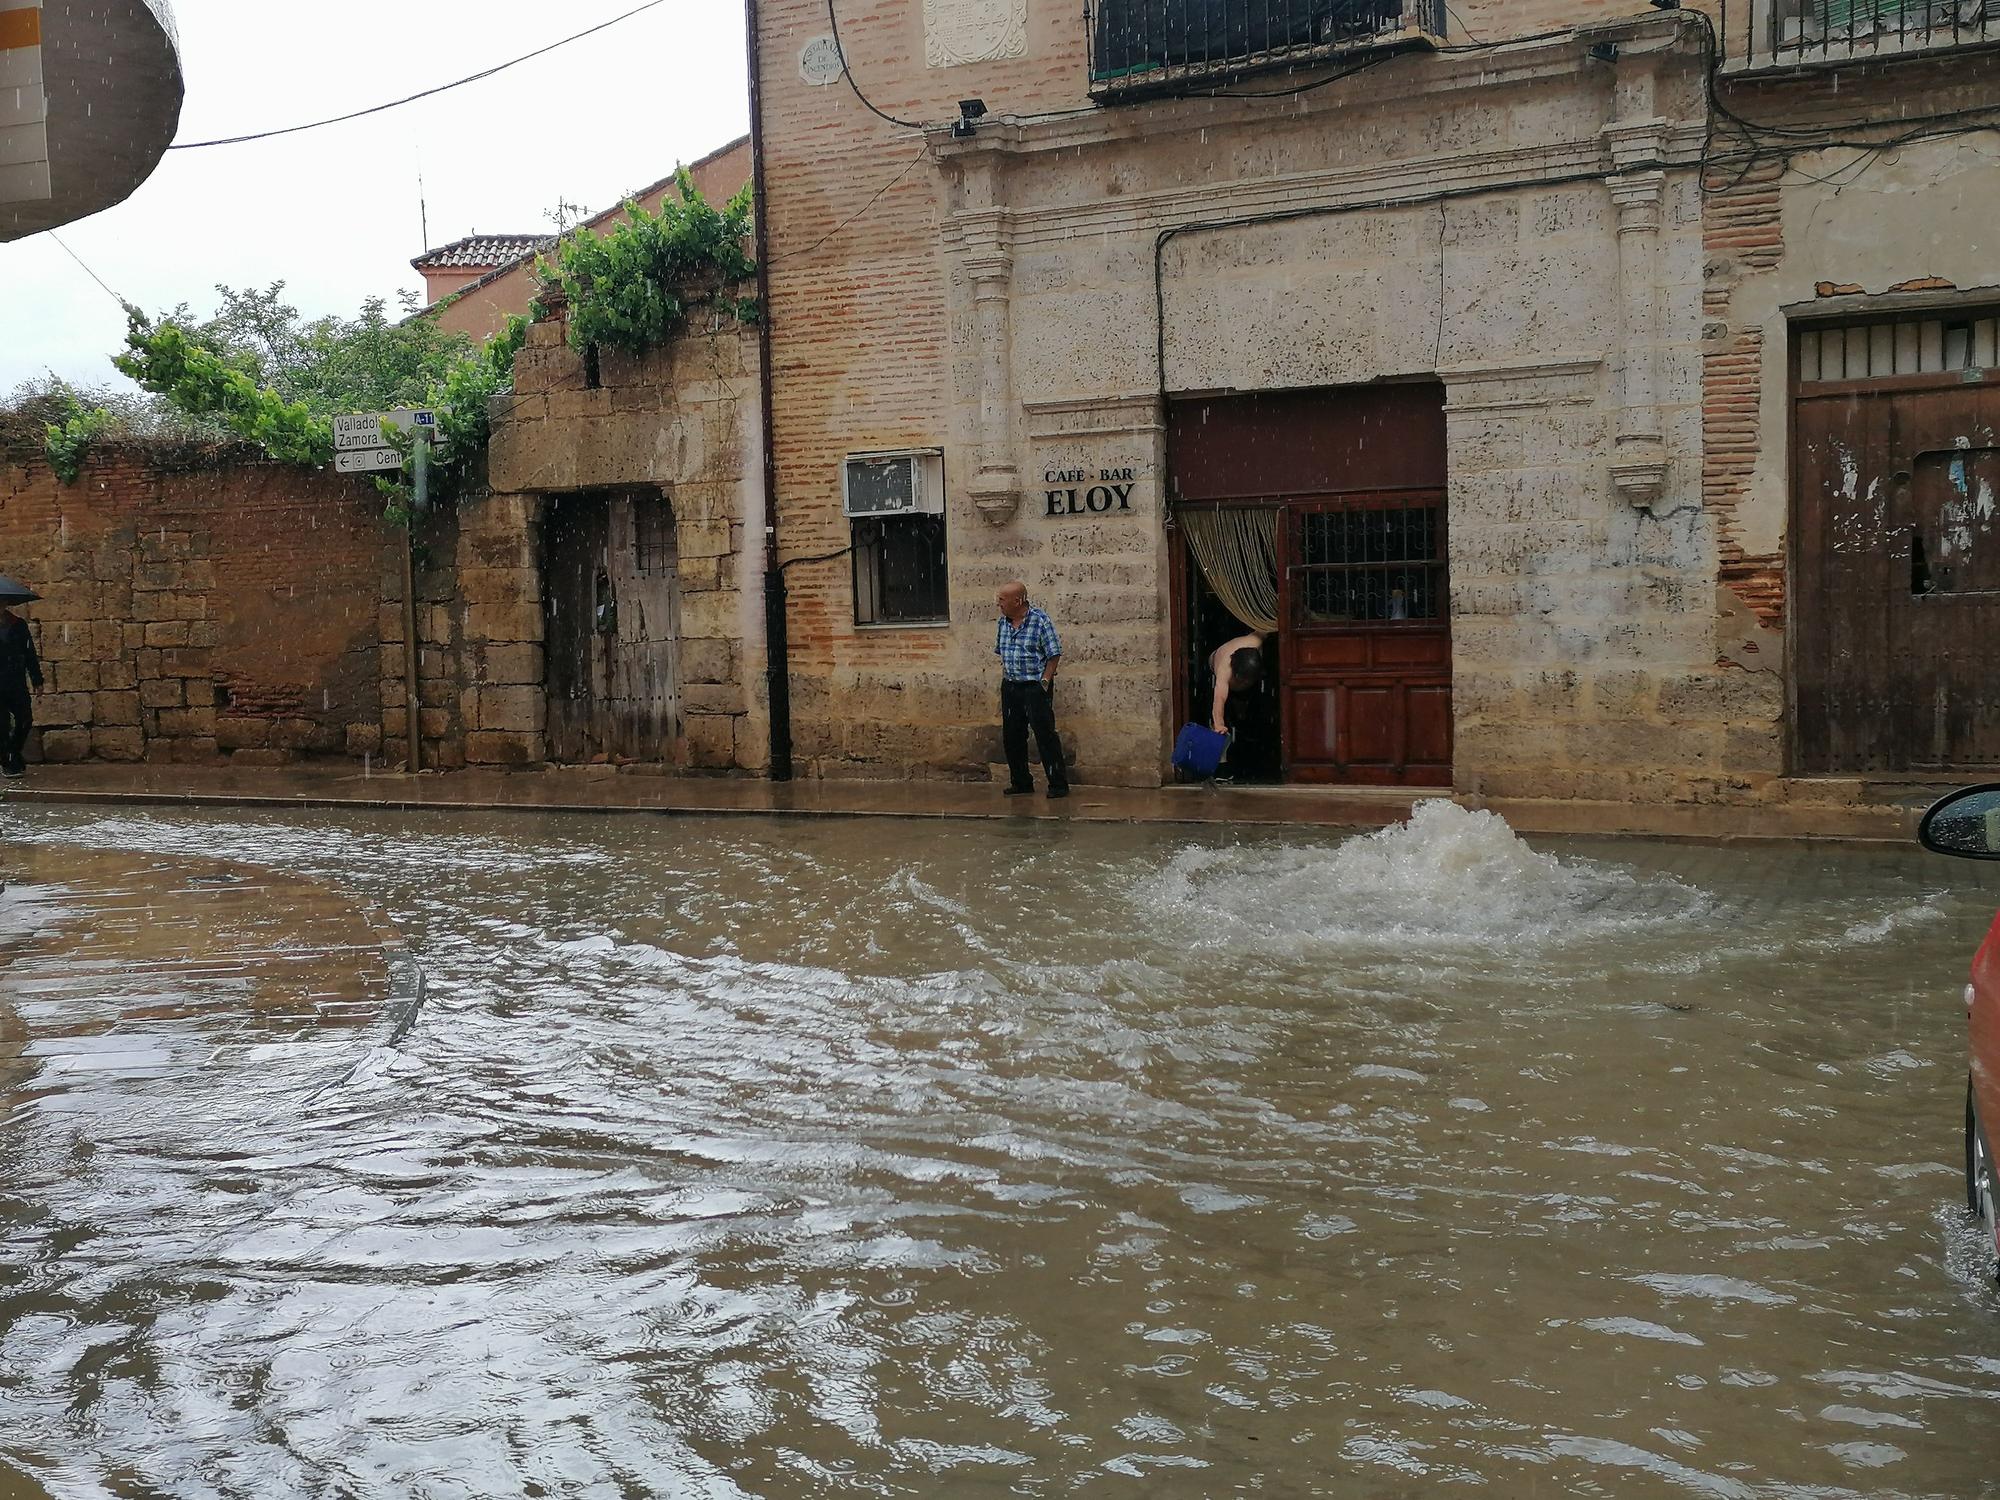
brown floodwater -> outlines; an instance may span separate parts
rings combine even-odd
[[[1906,851],[1517,840],[1494,820],[1442,808],[1386,836],[1023,824],[304,812],[289,816],[0,808],[5,842],[220,854],[302,875],[379,907],[406,933],[429,987],[404,1035],[383,1021],[125,1076],[19,1077],[0,1097],[0,1497],[1433,1496],[1965,1497],[2000,1494],[2000,1299],[1981,1281],[1960,1185],[1965,965],[2000,896],[1983,868]]]

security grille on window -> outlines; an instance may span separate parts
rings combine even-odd
[[[861,625],[935,623],[948,619],[942,454],[935,450],[853,455],[846,461],[843,478],[844,506],[851,528],[856,623]]]

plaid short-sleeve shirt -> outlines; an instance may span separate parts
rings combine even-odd
[[[1062,648],[1058,634],[1049,617],[1039,607],[1031,607],[1019,626],[1012,625],[1003,614],[998,621],[995,654],[1001,658],[1004,678],[1009,681],[1036,681],[1041,678],[1047,662],[1061,655]]]

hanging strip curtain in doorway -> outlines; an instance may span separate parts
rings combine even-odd
[[[1180,510],[1177,517],[1188,538],[1195,559],[1210,589],[1247,629],[1266,634],[1278,630],[1277,507],[1188,508]]]

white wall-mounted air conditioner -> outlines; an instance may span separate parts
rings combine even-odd
[[[944,509],[943,450],[930,449],[854,454],[846,458],[843,475],[843,511],[849,518],[877,518],[913,514],[942,514]]]

